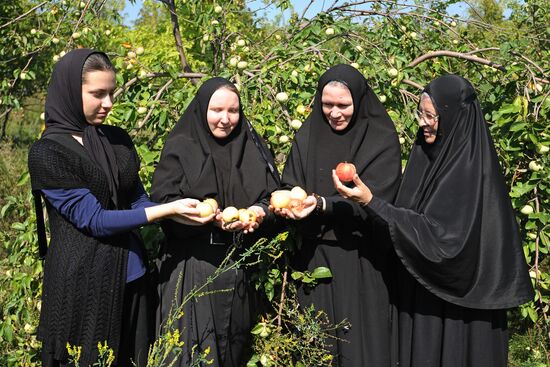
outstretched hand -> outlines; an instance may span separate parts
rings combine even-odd
[[[372,199],[373,195],[371,191],[359,177],[356,173],[353,178],[353,182],[356,186],[351,188],[344,185],[340,180],[336,174],[335,169],[332,172],[332,178],[336,189],[340,194],[343,198],[350,199],[362,205],[368,205]]]
[[[169,218],[179,223],[183,224],[196,226],[203,225],[211,221],[215,218],[216,214],[217,213],[213,213],[208,216],[204,217],[200,217],[200,211],[196,207],[200,202],[199,200],[188,198],[180,199],[170,203],[173,207],[175,213]]]

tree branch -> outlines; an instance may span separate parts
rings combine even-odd
[[[444,56],[458,58],[486,65],[505,72],[507,71],[505,67],[499,64],[493,62],[487,59],[478,57],[478,56],[446,50],[436,51],[428,53],[417,58],[410,63],[407,67],[414,67],[423,62],[427,60],[432,58]]]
[[[413,81],[407,79],[403,79],[401,82],[405,84],[410,85],[420,90],[423,90],[424,88],[424,87],[417,83]]]
[[[14,19],[2,25],[0,25],[0,29],[4,28],[20,20],[28,15],[38,8],[49,2],[47,1],[43,1],[43,2],[30,9],[30,10]]]
[[[158,101],[163,92],[174,82],[174,79],[171,79],[161,87],[157,93],[153,101],[154,102]],[[138,129],[141,129],[149,119],[153,112],[154,108],[152,105],[144,119],[138,124]]]
[[[176,47],[182,67],[184,72],[192,73],[193,72],[186,58],[184,50],[182,43],[181,35],[179,27],[179,23],[176,11],[175,0],[160,0],[168,7],[170,14],[171,21],[173,26],[173,34],[175,39]],[[195,85],[197,85],[198,81],[192,77],[191,82]]]
[[[114,92],[113,97],[115,99],[125,90],[134,84],[140,79],[151,78],[171,76],[168,72],[158,72],[154,73],[149,73],[141,77],[135,77],[126,82],[123,86],[119,88]],[[207,74],[199,73],[179,73],[177,78],[195,78],[199,79],[204,77]]]

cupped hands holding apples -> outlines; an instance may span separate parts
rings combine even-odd
[[[317,199],[312,195],[308,195],[305,190],[298,186],[296,186],[290,190],[280,190],[274,191],[271,195],[269,209],[279,216],[296,220],[302,219],[310,215],[314,211],[317,204]]]
[[[241,230],[245,233],[251,233],[258,228],[266,215],[264,209],[256,204],[245,209],[244,208],[238,209],[233,206],[226,207],[222,212],[217,214],[215,220],[214,224],[226,231],[233,232]]]
[[[182,224],[193,225],[202,225],[212,221],[218,227],[226,231],[233,232],[241,230],[245,233],[250,233],[257,229],[265,216],[265,210],[259,206],[251,206],[246,209],[238,209],[234,206],[230,206],[221,211],[217,202],[214,198],[208,198],[202,201],[192,199],[182,199],[174,202],[174,205],[179,205],[175,203],[182,202],[182,207],[176,206],[179,210],[171,219]]]

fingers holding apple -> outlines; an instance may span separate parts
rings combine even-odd
[[[333,182],[337,191],[339,192],[342,197],[353,200],[357,202],[362,205],[368,205],[372,199],[373,195],[371,191],[368,187],[360,178],[356,173],[351,180],[355,185],[355,187],[348,187],[342,183],[342,182],[335,169],[332,173]]]
[[[215,218],[215,213],[210,206],[206,206],[198,200],[189,198],[180,199],[170,203],[172,205],[174,214],[170,217],[177,222],[189,225],[201,225],[211,221]]]

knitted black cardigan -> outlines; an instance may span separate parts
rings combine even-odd
[[[43,343],[44,352],[53,353],[56,359],[63,361],[68,357],[66,343],[82,347],[80,365],[87,366],[97,360],[97,343],[106,341],[117,355],[121,330],[121,317],[125,284],[128,249],[130,233],[110,237],[94,238],[80,231],[47,203],[51,238],[45,262],[41,312],[38,337]],[[101,168],[90,160],[84,148],[68,134],[39,139],[29,151],[29,168],[33,190],[84,188],[89,189],[105,209],[113,209],[107,178]],[[103,130],[114,150],[118,164],[120,185],[118,192],[120,209],[128,208],[138,182],[139,159],[129,136],[121,129],[110,126],[102,126]]]

